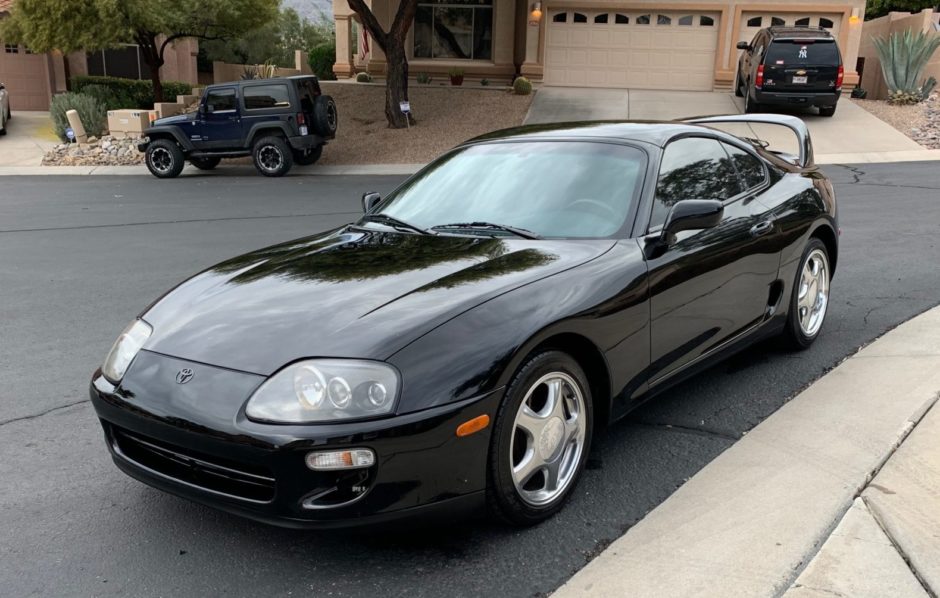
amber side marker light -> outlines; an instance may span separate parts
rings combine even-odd
[[[488,415],[484,414],[467,421],[456,428],[456,436],[463,437],[471,435],[484,429],[488,426],[490,419]]]

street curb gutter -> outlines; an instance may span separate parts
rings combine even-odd
[[[940,384],[940,308],[935,308],[903,324],[872,343],[807,388],[719,456],[561,587],[553,596],[560,598],[580,596],[774,596],[785,592],[842,519],[858,495],[936,399]]]

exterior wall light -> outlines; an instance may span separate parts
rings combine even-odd
[[[542,3],[537,1],[532,4],[530,16],[531,16],[531,22],[537,23],[541,20],[542,16]]]
[[[854,26],[860,22],[859,9],[856,7],[852,9],[851,15],[849,18],[849,23]]]

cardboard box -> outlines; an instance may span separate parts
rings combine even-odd
[[[143,131],[150,126],[150,111],[140,110],[114,110],[108,112],[108,128],[112,135],[116,133],[123,133],[127,136],[132,136],[137,137],[141,136]]]
[[[156,118],[162,118],[176,115],[181,113],[184,107],[182,104],[170,102],[154,103],[154,111],[156,114]]]

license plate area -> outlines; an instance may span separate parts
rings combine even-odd
[[[807,84],[808,80],[808,77],[804,75],[805,76],[793,76],[792,81],[793,84]]]

